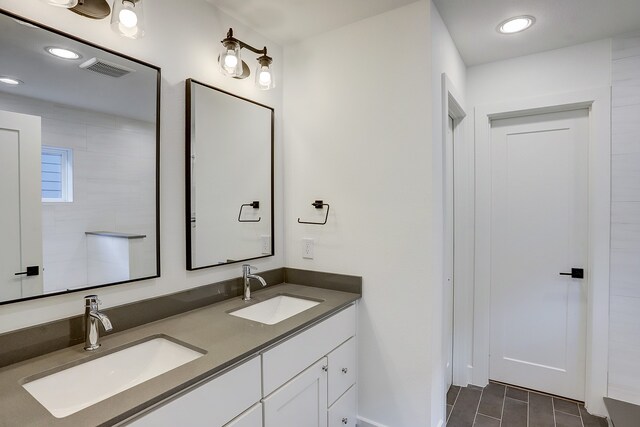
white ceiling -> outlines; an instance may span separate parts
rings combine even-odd
[[[433,0],[451,34],[463,59],[468,66],[545,51],[609,37],[631,31],[640,30],[640,0]],[[533,15],[538,21],[529,30],[511,35],[501,35],[495,29],[502,20],[518,15]]]
[[[3,92],[58,103],[78,109],[95,111],[147,121],[155,121],[156,109],[157,72],[153,69],[102,50],[48,31],[40,28],[21,25],[7,16],[0,14],[0,74],[17,78],[23,81],[24,85],[12,86],[0,84],[0,97]],[[95,57],[136,71],[121,78],[112,78],[81,69],[80,64]],[[62,60],[54,57],[45,52],[47,45],[68,48],[81,54],[82,58],[78,60]]]
[[[417,0],[242,0],[205,0],[239,21],[281,45],[286,45],[337,28],[414,2]]]

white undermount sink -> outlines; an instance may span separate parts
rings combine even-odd
[[[295,315],[320,304],[320,302],[306,299],[283,295],[279,295],[259,303],[228,313],[232,315],[269,325],[273,325],[289,318]]]
[[[146,381],[203,356],[204,352],[196,351],[169,339],[157,337],[109,354],[23,384],[24,388],[46,408],[55,418],[63,418]]]

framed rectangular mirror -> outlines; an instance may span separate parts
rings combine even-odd
[[[274,255],[273,173],[274,110],[270,107],[242,98],[208,85],[189,79],[186,83],[187,115],[186,126],[186,201],[187,270],[194,270],[270,256]]]
[[[160,69],[156,67],[0,10],[0,181],[0,304],[152,278],[160,276],[158,183],[159,169],[159,117]]]

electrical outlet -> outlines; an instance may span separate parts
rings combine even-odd
[[[262,254],[271,254],[271,241],[270,236],[266,235],[262,235],[261,238]]]
[[[306,259],[313,259],[314,257],[314,241],[313,239],[305,238],[307,239],[303,239],[303,258]]]

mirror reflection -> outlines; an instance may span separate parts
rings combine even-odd
[[[157,113],[159,70],[155,68],[4,14],[0,14],[0,175],[0,236],[0,303],[159,276],[157,210]]]
[[[273,109],[192,80],[187,80],[187,230],[187,268],[191,270],[236,262],[273,255]]]

